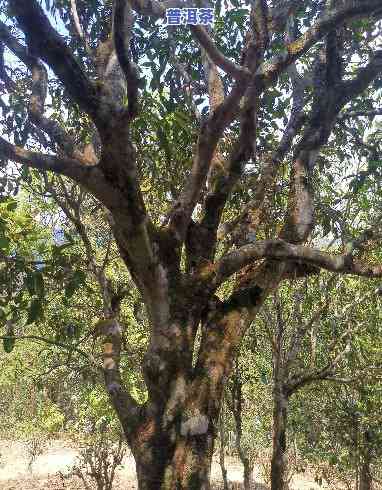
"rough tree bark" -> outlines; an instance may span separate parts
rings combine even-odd
[[[288,399],[287,386],[287,377],[288,373],[286,369],[285,356],[285,338],[284,340],[285,328],[280,301],[277,295],[275,295],[275,300],[276,318],[272,342],[273,374],[273,422],[271,472],[271,490],[288,490],[287,465],[287,445],[286,440]]]
[[[240,378],[240,374],[238,366],[236,361],[235,371],[232,377],[231,397],[232,401],[231,408],[235,422],[236,430],[236,437],[235,441],[238,454],[244,468],[243,477],[244,490],[250,490],[252,486],[253,460],[246,450],[243,446],[242,440],[243,426],[242,428],[243,407],[244,397],[243,399],[242,385],[242,381]]]
[[[327,141],[339,112],[351,99],[361,93],[382,71],[381,53],[377,52],[364,68],[358,70],[353,79],[342,80],[340,55],[332,38],[344,23],[356,17],[381,14],[380,0],[352,0],[326,12],[297,40],[286,37],[285,52],[269,60],[264,58],[272,36],[271,28],[293,22],[293,13],[299,2],[288,2],[288,8],[271,10],[265,0],[253,2],[243,51],[237,63],[229,59],[218,49],[209,33],[201,26],[191,26],[190,31],[210,61],[208,69],[218,76],[218,69],[231,79],[232,89],[201,124],[191,171],[177,200],[173,204],[166,226],[156,226],[148,215],[139,181],[139,157],[131,137],[131,125],[139,110],[139,76],[129,53],[134,20],[133,11],[157,19],[164,16],[166,5],[184,7],[182,0],[167,2],[114,0],[108,31],[91,54],[95,61],[94,69],[88,74],[50,22],[37,0],[8,0],[18,26],[25,36],[25,47],[4,23],[0,22],[0,40],[32,73],[32,95],[29,110],[34,126],[49,137],[51,153],[44,154],[19,147],[0,137],[0,158],[43,171],[51,171],[70,178],[96,197],[109,212],[114,235],[121,256],[145,303],[151,328],[149,344],[142,367],[148,393],[148,402],[140,406],[125,388],[119,368],[122,328],[112,302],[104,304],[104,317],[93,334],[102,339],[105,385],[135,459],[140,490],[208,489],[211,462],[217,430],[223,387],[230,373],[240,341],[268,295],[277,288],[281,280],[321,268],[343,273],[372,277],[382,277],[382,266],[363,263],[346,255],[331,255],[304,245],[314,226],[313,190],[310,182],[318,153]],[[264,161],[254,199],[258,210],[250,231],[261,223],[265,199],[274,183],[281,163],[287,154],[291,153],[290,193],[284,228],[274,240],[256,241],[238,248],[214,261],[218,242],[218,229],[226,203],[243,173],[245,164],[256,159],[256,137],[260,96],[289,67],[294,81],[294,101],[292,113],[283,138],[267,166]],[[73,101],[99,132],[92,153],[81,151],[62,127],[44,115],[47,75],[42,62],[48,65]],[[312,85],[313,99],[311,113],[298,117],[304,97],[304,85],[292,65],[296,60],[324,38],[327,51],[318,55]],[[207,195],[203,194],[212,161],[222,157],[217,149],[225,129],[238,120],[241,132],[224,166],[225,172],[212,182]],[[276,402],[278,452],[285,451],[285,395],[278,384]],[[223,301],[215,295],[217,288],[236,273],[240,273],[232,295]],[[202,337],[195,368],[193,362],[196,332],[200,325]],[[15,90],[0,60],[0,73],[9,92]],[[198,222],[193,221],[194,209],[203,196],[203,214]],[[186,273],[181,268],[183,250],[188,264]],[[283,478],[281,469],[273,480]],[[248,218],[248,209],[239,216]],[[299,141],[291,152],[294,138]],[[105,277],[98,276],[106,288]],[[127,94],[128,107],[122,103]]]
[[[370,467],[370,463],[368,461],[364,461],[366,462],[363,462],[360,469],[359,482],[359,490],[372,490],[372,480]]]
[[[219,427],[220,448],[219,455],[219,463],[221,468],[223,483],[224,490],[229,490],[229,487],[227,475],[227,470],[225,464],[225,450],[226,450],[225,446],[226,442],[225,417],[225,413],[224,400],[222,402],[222,407],[220,412]]]
[[[372,460],[372,455],[370,435],[368,431],[364,431],[362,439],[363,439],[363,443],[362,458],[360,467],[359,480],[359,490],[373,490],[373,481],[371,468]]]
[[[273,442],[271,468],[271,490],[288,490],[287,465],[287,454],[286,437],[288,401],[284,391],[284,383],[279,380],[274,381],[273,402],[274,406],[273,411]]]

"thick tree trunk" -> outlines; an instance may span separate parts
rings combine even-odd
[[[286,435],[287,409],[288,399],[284,392],[283,383],[276,381],[274,388],[274,400],[273,423],[273,450],[271,466],[271,490],[288,490],[287,472],[286,449]]]
[[[154,338],[145,356],[143,371],[149,394],[149,400],[142,409],[140,420],[133,432],[126,431],[133,454],[135,458],[139,490],[208,490],[214,444],[218,429],[218,421],[222,395],[222,385],[220,372],[218,386],[214,391],[214,396],[210,396],[211,387],[214,387],[214,372],[199,370],[197,375],[192,367],[192,352],[188,347],[189,343],[183,337],[189,331],[194,330],[173,321],[168,329],[173,335],[172,343],[168,343],[168,337],[160,336]]]
[[[212,460],[213,446],[214,439],[209,432],[205,433],[181,435],[182,430],[177,434],[173,431],[166,431],[151,434],[157,424],[150,422],[142,428],[140,446],[133,450],[136,461],[136,467],[139,490],[209,490],[210,469]],[[196,427],[196,431],[203,431],[204,427]],[[150,440],[145,440],[148,436]]]

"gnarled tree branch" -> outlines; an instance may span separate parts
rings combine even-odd
[[[212,288],[216,288],[233,274],[254,261],[265,258],[281,260],[293,260],[308,264],[330,271],[339,273],[350,274],[366,277],[382,277],[382,264],[370,264],[359,261],[347,255],[334,255],[312,248],[300,245],[296,245],[280,240],[263,240],[242,247],[228,254],[214,264],[209,272],[205,276]]]
[[[103,126],[104,120],[101,116],[101,110],[96,87],[88,78],[61,36],[55,31],[44,12],[36,0],[30,0],[26,2],[23,0],[10,0],[10,5],[25,36],[27,44],[33,55],[39,57],[49,65],[64,85],[68,92],[76,103],[88,114],[92,117],[97,126]]]
[[[115,4],[113,28],[115,47],[119,63],[125,75],[127,84],[128,112],[128,116],[131,118],[136,115],[138,108],[138,93],[139,79],[137,69],[134,63],[130,60],[129,47],[132,26],[134,21],[131,7],[128,0],[116,0]]]
[[[17,163],[21,163],[31,168],[35,168],[41,170],[47,170],[67,176],[79,182],[85,182],[89,174],[92,167],[86,168],[77,160],[66,157],[59,157],[52,155],[44,154],[27,150],[18,146],[13,145],[0,136],[0,158],[8,159]]]

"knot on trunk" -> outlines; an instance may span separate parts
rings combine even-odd
[[[180,430],[182,436],[186,436],[190,435],[190,436],[206,434],[208,430],[209,424],[209,420],[207,416],[203,414],[197,413],[186,420],[182,421]]]

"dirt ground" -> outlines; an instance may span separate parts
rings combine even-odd
[[[28,457],[25,443],[15,441],[0,441],[0,490],[38,490],[42,489],[51,490],[79,490],[85,488],[78,478],[63,479],[59,476],[59,472],[65,474],[74,463],[78,453],[75,447],[61,441],[50,441],[47,447],[41,455],[37,457],[31,472],[28,468]],[[134,459],[130,456],[125,456],[123,467],[118,472],[114,490],[130,490],[137,489]],[[232,484],[232,488],[237,489],[241,488],[242,476],[242,467],[239,461],[232,458],[227,458],[226,465],[228,472],[228,479]],[[319,487],[313,480],[296,478],[293,483],[293,490],[324,490],[324,486]],[[219,490],[223,488],[221,481],[221,472],[219,464],[214,461],[211,472],[211,479],[214,483],[214,489]],[[253,490],[267,490],[268,487],[264,485],[259,475],[259,469],[256,468],[254,474],[254,485]]]

